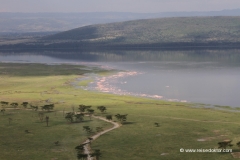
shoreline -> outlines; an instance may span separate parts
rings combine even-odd
[[[108,79],[108,77],[113,78],[117,78],[125,76],[135,76],[139,74],[144,74],[139,72],[133,71],[124,71],[115,69],[108,66],[104,66],[96,62],[93,63],[89,62],[81,62],[75,63],[77,62],[67,63],[68,62],[64,63],[55,62],[53,63],[43,63],[46,65],[60,65],[58,66],[65,65],[73,65],[84,66],[84,69],[88,70],[89,72],[83,75],[83,77],[77,78],[72,82],[72,85],[77,88],[80,88],[84,90],[95,91],[101,93],[105,93],[114,94],[120,96],[131,96],[141,98],[146,98],[154,100],[161,100],[171,102],[175,102],[190,103],[195,105],[192,107],[203,108],[208,108],[221,110],[234,111],[239,111],[240,107],[235,107],[223,105],[218,105],[203,103],[196,102],[186,101],[167,99],[162,96],[158,95],[151,95],[134,93],[121,90],[117,88],[110,87],[105,85],[104,83],[107,83]],[[109,73],[101,77],[101,74],[94,73],[90,72],[92,71],[91,67],[102,69]],[[78,83],[85,80],[90,80],[88,79],[95,80],[95,82],[91,82],[89,81],[84,84],[87,84],[88,86],[84,86],[78,85]],[[26,63],[7,62],[3,62],[5,63],[20,64],[24,64]],[[90,84],[94,84],[95,83],[98,85],[94,87],[89,87],[89,83]],[[39,64],[37,63],[30,62],[26,64]],[[92,75],[92,77],[86,77],[86,75]]]
[[[153,95],[137,93],[130,92],[123,90],[119,89],[117,86],[113,86],[107,81],[115,79],[116,80],[119,78],[130,76],[135,76],[143,73],[138,72],[134,71],[123,71],[119,70],[118,72],[112,73],[109,75],[103,76],[95,74],[90,73],[86,75],[90,77],[85,77],[77,78],[77,82],[74,82],[76,87],[77,83],[78,83],[85,80],[93,80],[86,85],[88,86],[78,86],[77,88],[80,88],[87,91],[95,91],[101,93],[107,93],[116,95],[121,96],[131,96],[141,98],[146,98],[152,100],[161,100],[170,102],[189,103],[194,105],[191,107],[198,108],[213,109],[227,111],[236,112],[240,112],[240,111],[237,110],[240,109],[240,107],[225,106],[221,105],[207,104],[195,102],[192,102],[184,100],[172,99],[168,99],[163,96],[157,95]],[[102,65],[101,68],[105,68]]]
[[[127,83],[127,81],[121,82],[119,82],[119,79],[122,78],[139,75],[140,74],[145,74],[140,72],[134,71],[117,71],[119,72],[110,75],[104,76],[100,76],[94,75],[96,76],[89,75],[92,77],[87,77],[83,78],[86,79],[90,80],[91,78],[94,79],[92,83],[91,81],[90,84],[86,87],[83,89],[88,90],[97,91],[103,93],[108,93],[117,95],[132,96],[138,97],[147,98],[158,100],[165,100],[171,102],[184,102],[182,103],[189,102],[190,101],[175,99],[168,99],[163,96],[155,94],[155,95],[148,94],[142,93],[137,93],[128,91],[121,89],[120,88],[109,83],[111,80],[112,84],[113,82],[117,82],[122,84]]]

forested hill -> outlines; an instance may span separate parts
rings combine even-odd
[[[121,43],[126,44],[156,43],[169,42],[233,42],[240,42],[240,17],[187,17],[185,18],[163,18],[155,19],[139,20],[123,22],[106,24],[93,25],[82,27],[64,32],[54,35],[43,38],[46,40],[74,41],[95,42]]]
[[[13,48],[21,47],[30,48],[36,48],[40,49],[47,48],[59,49],[63,48],[65,49],[69,48],[74,49],[110,49],[155,48],[198,48],[215,47],[236,48],[240,48],[240,17],[177,17],[175,18],[169,18],[147,19],[113,23],[93,25],[78,28],[53,35],[44,37],[31,42],[14,45],[10,46]]]

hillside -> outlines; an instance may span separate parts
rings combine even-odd
[[[123,22],[106,24],[93,25],[82,27],[64,32],[44,38],[44,40],[65,41],[74,41],[95,42],[100,42],[130,44],[154,43],[171,42],[236,42],[240,42],[240,17],[186,17],[184,18],[163,18],[155,19],[139,20]]]
[[[8,49],[30,49],[35,50],[50,49],[59,50],[63,49],[86,50],[97,50],[136,49],[150,48],[161,49],[203,49],[212,48],[210,49],[219,48],[240,48],[240,16],[235,17],[181,17],[169,18],[147,19],[112,23],[104,24],[90,25],[51,35],[40,38],[33,38],[26,40],[19,40],[14,43],[4,42],[6,41],[0,42],[0,50]]]

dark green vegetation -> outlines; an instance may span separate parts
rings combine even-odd
[[[94,114],[99,116],[106,117],[110,120],[117,121],[116,115],[123,116],[123,125],[119,128],[102,135],[96,140],[91,142],[92,154],[96,156],[99,155],[99,160],[144,160],[149,159],[153,160],[166,159],[187,159],[191,160],[198,159],[219,159],[223,160],[232,159],[231,153],[192,153],[180,152],[180,148],[189,149],[201,149],[219,148],[218,142],[231,141],[233,152],[240,152],[239,147],[235,144],[240,141],[239,131],[240,133],[239,113],[202,108],[196,108],[194,104],[170,102],[140,98],[128,96],[121,96],[109,94],[93,92],[75,88],[72,84],[77,78],[84,77],[80,74],[85,67],[72,75],[68,74],[54,75],[59,70],[53,66],[48,66],[48,72],[38,76],[31,74],[31,76],[24,76],[24,72],[30,72],[29,66],[23,70],[19,70],[20,73],[16,75],[17,70],[11,70],[11,65],[17,68],[24,64],[4,64],[0,63],[0,73],[4,72],[0,77],[0,101],[10,103],[1,105],[1,110],[6,109],[0,113],[0,148],[1,152],[0,157],[1,160],[16,159],[56,159],[61,160],[77,158],[76,145],[81,151],[81,144],[93,134],[92,132],[98,132],[103,129],[109,128],[110,124],[106,123],[94,118],[91,119],[84,117],[84,121],[80,121],[76,123],[74,118],[72,123],[65,119],[66,113],[78,110],[80,103],[90,107],[95,110]],[[37,114],[41,111],[41,107],[36,111],[30,107],[30,103],[33,106],[42,106],[48,104],[54,104],[54,111],[44,111],[44,116]],[[67,68],[71,70],[77,66],[58,65],[63,70]],[[32,69],[42,68],[44,66],[31,64]],[[105,106],[107,110],[102,113],[98,108],[100,106]],[[45,116],[49,116],[49,121],[48,128],[45,121]],[[27,110],[22,106],[23,102],[28,102]],[[12,103],[18,103],[18,107],[11,106]],[[90,73],[96,70],[89,70]],[[158,123],[157,128],[155,123]]]
[[[12,45],[3,44],[0,49],[67,49],[90,50],[101,50],[124,49],[154,48],[161,49],[181,49],[226,48],[238,48],[240,43],[240,17],[180,17],[176,18],[164,18],[152,19],[138,20],[114,23],[106,24],[102,24],[86,26],[37,39],[33,43],[25,42],[27,43],[19,42],[18,44]]]
[[[99,73],[99,74],[107,72],[104,70],[100,69],[96,67],[88,67],[77,65],[79,66],[69,65],[62,65],[65,67],[60,67],[59,65],[55,65],[35,64],[30,64],[32,63],[27,64],[23,64],[5,63],[0,63],[0,76],[21,76],[25,77],[34,76],[51,76],[56,75],[54,76],[59,76],[64,75],[62,76],[73,75],[82,75],[89,72],[90,71],[94,73]]]
[[[83,27],[49,36],[45,38],[46,40],[73,41],[101,42],[129,44],[161,43],[168,42],[216,42],[214,41],[223,42],[239,42],[240,28],[240,17],[187,17],[183,18],[163,18],[155,19],[139,20],[123,22],[107,24],[102,24]]]

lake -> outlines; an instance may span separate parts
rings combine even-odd
[[[67,63],[84,64],[97,65],[126,71],[128,72],[121,72],[108,77],[97,77],[96,82],[91,84],[87,89],[96,89],[104,92],[108,92],[123,95],[133,95],[173,101],[191,102],[225,106],[240,107],[240,50],[199,50],[197,51],[136,51],[100,52],[81,53],[75,52],[43,52],[37,53],[33,52],[21,53],[0,53],[0,61],[5,62],[38,63],[45,63],[49,64],[58,63]]]

